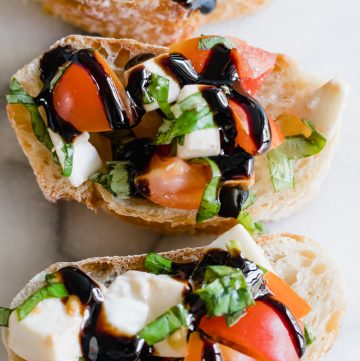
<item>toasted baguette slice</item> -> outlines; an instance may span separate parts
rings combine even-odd
[[[332,346],[339,332],[340,323],[345,307],[345,296],[342,278],[334,262],[318,244],[304,237],[291,234],[280,234],[261,237],[258,241],[278,275],[294,288],[312,307],[312,311],[305,319],[305,323],[312,329],[316,339],[313,345],[309,347],[305,356],[302,360],[307,361],[319,360]],[[12,309],[21,304],[25,299],[43,285],[45,274],[54,272],[66,266],[75,264],[95,279],[101,282],[111,281],[120,274],[128,270],[143,270],[144,256],[130,256],[128,257],[114,257],[94,258],[74,263],[60,263],[53,265],[33,278],[20,293],[16,296],[11,305]],[[187,248],[163,254],[178,262],[187,262],[199,260],[204,252],[204,248]],[[23,360],[9,350],[9,361],[21,361]],[[7,329],[3,330],[3,339],[7,346]]]
[[[333,157],[340,127],[340,117],[347,88],[346,84],[338,80],[332,81],[321,87],[322,83],[305,75],[296,63],[284,55],[278,55],[274,72],[269,76],[257,97],[270,116],[274,118],[287,111],[295,111],[305,119],[323,121],[322,125],[318,130],[324,133],[328,143],[320,154],[296,162],[296,188],[275,193],[272,186],[266,155],[255,158],[255,175],[256,181],[254,189],[258,201],[248,210],[255,218],[265,221],[273,221],[288,216],[303,207],[319,191]],[[165,232],[176,230],[191,230],[195,229],[222,232],[237,223],[234,219],[217,217],[203,223],[196,224],[196,211],[186,211],[161,207],[144,200],[117,200],[101,186],[88,181],[76,189],[69,182],[67,178],[62,176],[60,168],[53,162],[50,152],[36,139],[31,126],[30,115],[22,105],[10,105],[8,109],[8,116],[17,135],[20,144],[29,160],[41,189],[48,200],[54,202],[60,199],[75,200],[94,210],[100,208],[139,224],[151,226],[154,230]],[[119,40],[73,35],[58,41],[54,46],[69,44],[76,48],[87,48],[91,47],[100,51],[121,79],[123,74],[124,66],[131,57],[144,52],[159,54],[167,51],[167,48],[150,45],[127,39]],[[17,72],[15,76],[33,97],[41,91],[42,84],[39,78],[39,57]]]
[[[39,0],[42,4],[45,11],[60,17],[61,19],[89,32],[111,37],[129,38],[144,42],[155,43],[161,45],[167,45],[188,37],[197,30],[202,23],[232,18],[251,13],[265,5],[268,0],[219,0],[215,11],[208,15],[204,15],[197,11],[192,12],[174,0],[147,1],[139,0],[127,0],[123,1],[113,0],[108,1],[86,0]]]

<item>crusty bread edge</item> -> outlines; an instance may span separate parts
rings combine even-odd
[[[292,273],[296,272],[298,281],[293,284],[294,289],[312,305],[313,311],[305,318],[305,322],[316,331],[321,323],[327,330],[321,331],[313,345],[309,347],[308,351],[303,359],[305,361],[317,361],[331,348],[340,330],[340,324],[346,305],[346,300],[342,276],[333,260],[320,245],[302,236],[284,233],[284,234],[262,236],[258,239],[258,243],[265,251],[276,272],[286,280],[293,277]],[[112,280],[120,274],[129,269],[143,270],[144,255],[138,256],[92,258],[78,262],[62,262],[53,265],[30,280],[14,299],[11,304],[12,308],[18,306],[31,294],[44,284],[44,276],[61,268],[70,265],[76,265],[100,282]],[[176,262],[187,262],[199,260],[204,253],[205,248],[186,248],[169,252],[162,253]],[[9,361],[25,361],[9,350]],[[7,345],[8,329],[3,329],[3,339],[5,346]],[[307,275],[315,271],[320,272],[311,279]],[[325,291],[316,285],[316,281],[320,282]],[[319,316],[328,317],[328,320],[319,319]],[[304,266],[299,266],[299,262]]]

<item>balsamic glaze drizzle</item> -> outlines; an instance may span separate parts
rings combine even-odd
[[[111,333],[106,326],[106,317],[103,311],[103,304],[104,298],[100,286],[80,269],[70,266],[59,270],[58,273],[70,295],[78,296],[84,308],[85,320],[83,324],[80,336],[82,350],[85,361],[135,361],[139,360],[152,361],[166,360],[166,358],[154,356],[154,350],[138,337],[127,337]],[[188,281],[191,289],[196,289],[201,286],[204,279],[206,268],[211,265],[224,265],[240,269],[243,273],[248,285],[251,289],[255,300],[260,300],[275,308],[292,333],[295,348],[300,358],[304,355],[306,348],[306,343],[304,335],[296,320],[287,307],[275,299],[267,287],[262,271],[253,263],[244,258],[239,254],[230,254],[223,250],[214,249],[208,251],[200,262],[178,263],[173,262],[173,271],[171,276],[175,278]],[[189,332],[198,331],[202,336],[204,342],[203,361],[222,361],[221,354],[212,340],[198,329],[200,321],[206,314],[205,306],[200,297],[189,290],[185,295],[184,303],[188,306],[192,319],[189,328]]]
[[[40,69],[41,75],[40,77],[44,84],[43,88],[39,95],[36,97],[35,101],[38,106],[44,106],[46,113],[49,127],[55,132],[61,135],[67,143],[71,143],[73,137],[79,134],[78,130],[68,122],[60,117],[55,110],[53,102],[53,95],[51,87],[51,83],[59,68],[67,63],[77,64],[85,69],[89,74],[97,86],[99,94],[99,98],[101,101],[110,126],[113,130],[122,129],[128,129],[131,125],[130,119],[112,80],[103,67],[97,60],[92,50],[88,49],[82,49],[77,51],[69,46],[62,47],[60,46],[51,50],[43,56],[40,62]],[[131,110],[136,111],[136,109]]]
[[[202,14],[207,14],[211,12],[215,9],[217,1],[218,0],[173,0],[179,3],[185,7],[192,10],[200,10]]]

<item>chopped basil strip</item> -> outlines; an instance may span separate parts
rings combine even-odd
[[[67,68],[71,65],[71,62],[67,62],[66,64],[60,67],[59,67],[57,72],[53,78],[50,83],[50,91],[52,91],[64,73]]]
[[[284,143],[278,147],[268,152],[268,159],[273,186],[276,192],[285,189],[291,189],[295,187],[295,178],[294,171],[295,173],[294,160],[300,159],[315,155],[322,151],[326,144],[326,140],[314,127],[309,121],[303,120],[306,126],[312,130],[310,137],[306,137],[302,134],[295,136],[287,137]]]
[[[116,197],[120,199],[126,199],[130,197],[130,190],[129,177],[128,162],[114,161],[107,163],[108,167],[108,172],[104,174],[99,172],[96,173],[89,178],[94,182],[100,184],[112,194]]]
[[[66,298],[69,294],[65,287],[63,283],[50,283],[37,291],[26,300],[22,305],[17,308],[17,313],[19,321],[23,320],[27,316],[33,311],[40,302],[46,299],[53,298]]]
[[[149,86],[144,91],[144,95],[143,100],[144,104],[153,104],[156,100],[160,108],[164,114],[168,119],[173,119],[174,117],[169,105],[168,100],[170,81],[165,77],[160,76],[155,74],[151,74],[149,82]]]
[[[174,138],[184,136],[191,133],[196,130],[211,128],[216,127],[209,105],[203,97],[201,93],[197,93],[190,96],[179,103],[176,104],[171,108],[177,119],[169,120],[165,120],[160,128],[157,136],[155,140],[155,144],[170,144]]]
[[[0,327],[8,327],[9,323],[9,319],[11,314],[13,310],[6,308],[4,308],[0,307]]]
[[[268,152],[267,156],[269,164],[270,171],[273,187],[275,191],[280,191],[284,189],[290,189],[295,188],[295,173],[294,160],[289,159],[280,149],[276,148]]]
[[[246,210],[248,208],[253,205],[256,201],[256,196],[254,192],[250,191],[249,192],[248,197],[242,207],[242,211]]]
[[[25,106],[30,113],[32,126],[35,135],[39,141],[43,144],[52,152],[54,147],[53,143],[51,139],[47,130],[47,127],[42,117],[39,112],[38,108],[34,101],[33,97],[28,94],[16,78],[12,78],[10,82],[9,89],[9,93],[7,96],[7,102],[10,104],[21,104]]]
[[[208,50],[219,44],[223,45],[229,49],[236,48],[236,44],[231,40],[227,38],[218,36],[211,36],[213,37],[208,37],[199,39],[198,48],[201,50]]]
[[[205,280],[202,288],[195,291],[203,301],[205,305],[207,314],[209,317],[220,316],[225,316],[228,326],[230,327],[236,323],[244,314],[247,308],[255,302],[252,294],[247,285],[245,277],[241,270],[226,266],[208,266],[205,272]]]
[[[315,338],[308,326],[305,325],[304,328],[304,334],[306,342],[307,347],[308,346],[312,345],[315,339]]]
[[[188,316],[188,312],[182,304],[181,304],[171,308],[171,309],[149,324],[141,331],[139,332],[138,336],[146,341],[149,346],[151,346],[165,339],[179,329],[179,328],[188,326],[187,318]]]
[[[196,220],[198,223],[203,222],[217,215],[219,212],[221,206],[219,198],[219,188],[221,177],[221,173],[219,168],[215,162],[208,158],[201,158],[193,161],[197,162],[206,161],[209,165],[211,169],[212,173],[212,178],[206,186],[205,190],[203,194],[199,209],[197,213]]]
[[[71,176],[73,167],[73,158],[74,150],[72,144],[65,143],[63,149],[62,147],[62,151],[65,155],[63,170],[63,171],[62,175],[67,177]]]
[[[146,256],[145,260],[144,265],[146,271],[157,275],[160,274],[170,274],[172,270],[172,261],[169,259],[158,254],[154,253],[150,253]]]
[[[266,232],[266,228],[265,226],[262,222],[258,221],[254,221],[254,220],[251,215],[251,214],[245,211],[241,211],[237,219],[238,223],[239,223],[244,226],[247,231],[253,236],[260,235]]]

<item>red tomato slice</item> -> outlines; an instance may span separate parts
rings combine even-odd
[[[219,348],[221,351],[222,360],[225,361],[261,361],[249,356],[248,356],[233,349],[225,346],[221,344],[217,344]]]
[[[267,272],[264,277],[265,277],[267,286],[272,292],[274,294],[274,298],[279,301],[286,305],[295,317],[295,318],[299,319],[307,315],[311,310],[310,305],[302,298],[286,283],[272,272]]]
[[[271,130],[272,139],[271,148],[272,149],[276,148],[277,147],[282,144],[285,140],[285,137],[280,128],[276,123],[271,117],[268,117]]]
[[[258,91],[268,75],[273,71],[276,59],[276,55],[261,49],[248,45],[245,41],[231,37],[227,37],[230,39],[236,44],[236,49],[232,49],[232,56],[234,60],[240,77],[242,81],[242,85],[244,90],[253,95]],[[191,61],[195,69],[199,74],[203,71],[211,51],[199,49],[199,40],[205,38],[212,37],[210,36],[202,36],[200,37],[186,40],[172,45],[170,48],[170,53],[179,53],[191,60]]]
[[[210,318],[204,317],[199,325],[202,330],[216,341],[220,342],[224,340],[240,347],[240,350],[245,349],[250,351],[246,353],[257,359],[268,361],[299,361],[295,346],[295,341],[292,334],[288,329],[282,315],[274,308],[262,301],[257,301],[255,305],[248,308],[247,314],[242,318],[232,328],[228,327],[224,317]]]
[[[147,173],[136,178],[135,182],[140,192],[151,201],[165,207],[190,210],[199,208],[204,191],[207,184],[211,179],[211,170],[207,164],[196,164],[188,163],[177,157],[162,158],[155,154],[152,160]]]
[[[250,126],[246,112],[242,108],[238,103],[230,99],[229,101],[229,105],[233,113],[237,134],[235,140],[238,146],[242,148],[248,153],[252,155],[257,155],[257,147],[251,135],[250,130]]]
[[[195,332],[190,335],[188,344],[184,361],[203,361],[203,352],[205,344],[199,333]],[[221,351],[222,361],[261,361],[253,358],[221,344],[216,344],[217,348]]]
[[[53,97],[53,102],[56,112],[65,120],[73,125],[78,131],[99,132],[111,130],[101,99],[99,95],[97,86],[90,74],[85,68],[77,64],[71,64],[67,69],[58,82],[54,90]],[[97,60],[102,66],[107,75],[111,78],[117,89],[120,96],[123,91],[120,81],[102,56],[97,52],[94,53]]]

